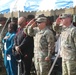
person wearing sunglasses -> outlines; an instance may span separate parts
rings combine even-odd
[[[60,34],[61,32],[60,36],[61,40],[60,38],[60,55],[62,58],[62,75],[76,75],[76,28],[73,24],[72,21],[73,19],[72,14],[67,13],[63,13],[59,16],[60,20],[60,24],[62,24],[62,27],[60,31],[61,31]],[[58,31],[60,26],[59,25],[55,26],[58,27]]]
[[[36,22],[33,18],[29,23],[29,24],[27,28],[24,28],[24,33],[25,33],[30,36],[33,36],[34,38],[34,62],[37,75],[47,75],[50,69],[51,65],[51,58],[52,54],[54,51],[53,47],[54,49],[54,40],[55,42],[53,32],[48,28],[47,28],[46,24],[47,26],[47,19],[44,15],[43,17],[38,17],[36,20]],[[27,33],[26,31],[27,29]]]

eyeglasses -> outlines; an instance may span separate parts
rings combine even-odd
[[[37,24],[43,23],[41,22],[37,22]]]
[[[62,20],[62,18],[59,19]]]

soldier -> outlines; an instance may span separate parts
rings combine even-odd
[[[72,15],[71,14],[63,13],[59,16],[60,20],[60,24],[62,24],[62,28],[60,36],[61,40],[61,42],[59,43],[61,43],[60,47],[61,49],[60,54],[62,58],[62,73],[63,71],[62,75],[76,75],[76,28],[72,23]],[[58,23],[57,26],[58,28]]]
[[[56,37],[56,32],[53,30],[52,21],[50,16],[48,16],[47,19],[47,27],[53,32],[54,36],[54,37],[56,40],[55,35]]]
[[[26,33],[26,29],[27,29],[27,31],[28,35],[33,36],[34,36],[34,52],[35,66],[37,74],[38,75],[47,75],[49,71],[51,64],[51,57],[54,50],[53,51],[54,45],[54,36],[52,31],[46,27],[46,21],[47,21],[46,17],[38,17],[36,21],[34,21],[34,19],[28,24],[31,26],[26,27],[28,28],[24,28],[24,33]],[[35,26],[37,23],[37,27]]]

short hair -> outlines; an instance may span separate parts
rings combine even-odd
[[[33,20],[31,19],[35,18],[35,16],[31,14],[27,16],[27,20]]]
[[[43,14],[41,14],[37,17],[45,17],[45,15]]]
[[[18,24],[21,25],[22,25],[22,24],[26,19],[26,17],[24,16],[20,17],[18,20]]]
[[[9,25],[11,25],[14,32],[16,32],[18,27],[17,23],[12,21],[12,22],[9,23]]]

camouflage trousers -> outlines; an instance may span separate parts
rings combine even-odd
[[[51,65],[51,61],[46,61],[42,58],[38,58],[36,55],[34,58],[34,62],[37,75],[48,75],[49,70],[50,70]]]
[[[72,61],[71,60],[67,61],[62,61],[62,75],[76,75],[76,61]]]

